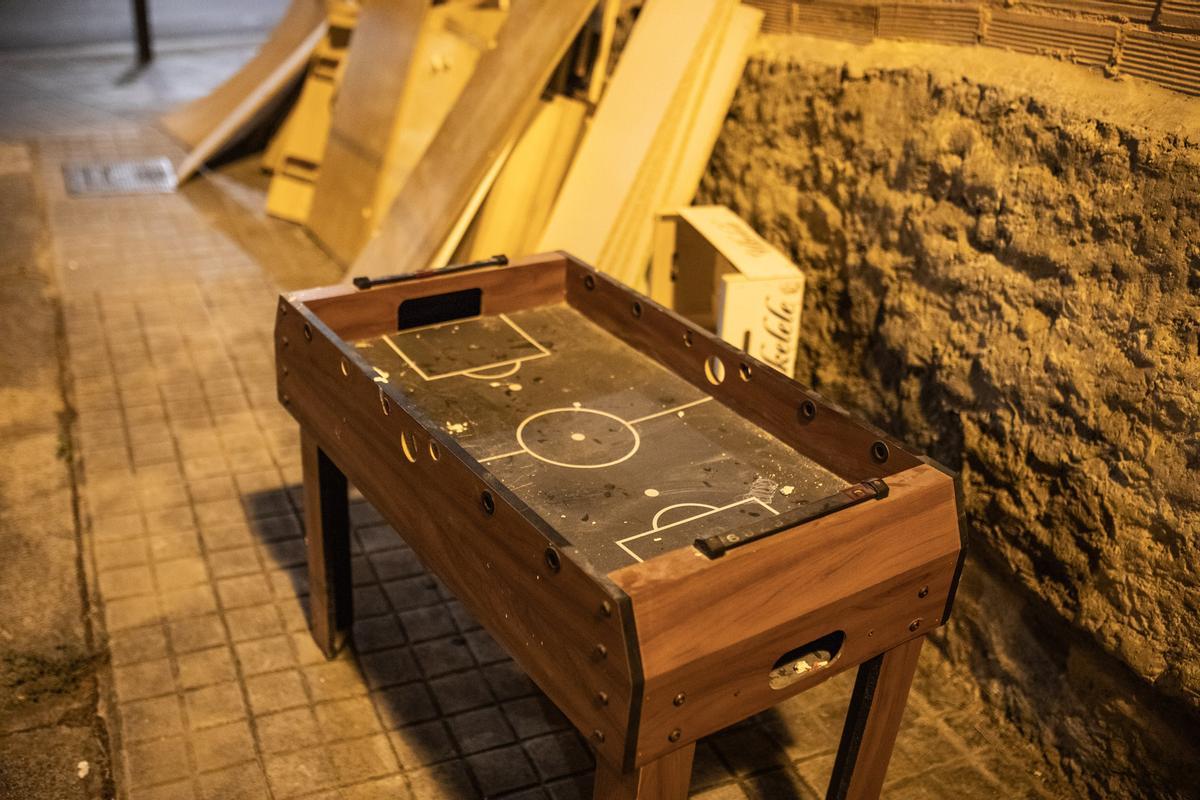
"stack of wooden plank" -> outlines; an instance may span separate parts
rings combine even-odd
[[[761,22],[762,12],[739,5],[735,0],[648,0],[636,23],[557,200],[539,244],[538,250],[565,249],[636,288],[644,288],[652,243],[655,211],[687,204],[694,195],[746,62],[749,46]]]
[[[637,288],[645,288],[656,211],[688,204],[694,195],[764,15],[733,0],[645,0],[611,76],[608,69],[619,14],[640,3],[621,0],[456,0],[432,6],[430,0],[358,0],[357,22],[344,55],[343,16],[320,26],[305,91],[268,150],[263,165],[276,171],[268,198],[268,211],[305,224],[329,253],[350,267],[347,277],[414,272],[501,253],[515,255],[549,249],[566,249]]]

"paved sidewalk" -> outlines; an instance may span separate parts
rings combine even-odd
[[[80,106],[88,128],[72,135],[38,135],[40,183],[64,305],[87,568],[112,664],[108,681],[116,781],[122,797],[141,798],[589,798],[592,760],[584,741],[361,499],[354,501],[355,649],[326,663],[308,636],[297,428],[275,399],[272,326],[277,291],[335,281],[341,275],[299,229],[263,216],[263,184],[252,163],[237,164],[194,182],[176,195],[68,198],[62,186],[61,163],[170,153],[172,143],[129,117],[95,120],[96,105]],[[927,646],[885,793],[893,798],[1063,797],[1031,770],[1036,757],[986,718],[972,688],[956,681],[936,650]],[[853,675],[846,675],[699,744],[692,795],[709,799],[822,797]],[[71,98],[58,95],[59,112],[70,117]],[[26,81],[49,80],[50,66]]]

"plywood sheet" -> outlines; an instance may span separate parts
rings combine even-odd
[[[347,276],[416,272],[430,267],[463,212],[505,148],[511,147],[536,111],[540,93],[594,5],[596,0],[525,0],[514,5],[498,35],[496,47],[484,54],[453,109],[446,117],[421,161],[415,166],[391,206],[377,236],[367,246]]]
[[[323,35],[326,27],[325,10],[321,0],[294,0],[279,25],[254,58],[212,93],[160,117],[161,126],[192,150],[176,167],[177,181],[182,182],[226,146],[238,139],[303,72],[309,56]]]
[[[633,190],[646,154],[650,152],[662,128],[669,123],[669,110],[681,84],[685,82],[715,18],[728,7],[725,0],[648,0],[631,34],[562,189],[537,250],[567,249],[585,261],[596,263]]]
[[[587,107],[583,102],[563,96],[557,96],[544,103],[508,158],[474,223],[469,242],[464,244],[463,260],[476,260],[500,253],[515,256],[533,252],[544,228],[551,207],[573,158],[583,130]]]

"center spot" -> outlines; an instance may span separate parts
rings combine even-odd
[[[571,439],[575,441],[584,441],[586,437],[581,433],[576,432],[571,434]]]

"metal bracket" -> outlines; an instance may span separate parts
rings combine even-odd
[[[880,500],[888,496],[889,488],[883,479],[869,479],[862,482],[849,486],[835,494],[807,504],[786,515],[786,524],[740,532],[735,531],[696,539],[694,545],[698,550],[714,560],[730,549],[750,543],[869,500]]]
[[[357,289],[362,290],[381,285],[397,283],[415,279],[424,278],[491,266],[506,266],[509,262],[507,255],[496,255],[484,260],[407,274],[401,274],[372,278],[361,276],[356,277],[351,281]]]

